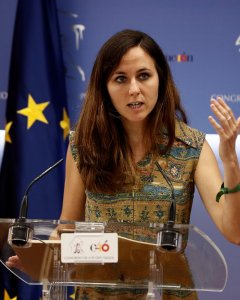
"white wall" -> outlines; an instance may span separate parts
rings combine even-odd
[[[5,131],[4,130],[0,130],[0,167],[1,165],[3,152],[4,144]]]

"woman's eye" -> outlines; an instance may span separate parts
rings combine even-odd
[[[149,78],[150,76],[150,74],[148,73],[141,73],[139,76],[139,77],[141,80],[145,80]]]
[[[126,77],[124,76],[119,76],[115,78],[115,81],[119,83],[122,83],[126,81]]]

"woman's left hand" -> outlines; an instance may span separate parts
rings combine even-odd
[[[208,118],[213,127],[214,127],[220,138],[219,151],[219,155],[223,163],[229,161],[236,160],[236,151],[235,146],[237,137],[240,131],[240,116],[236,119],[231,109],[222,98],[218,97],[217,99],[211,99],[210,107],[215,116],[214,118],[211,116]],[[216,117],[217,121],[215,119]]]

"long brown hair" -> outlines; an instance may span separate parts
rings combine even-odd
[[[159,78],[159,83],[158,100],[155,107],[148,118],[150,149],[156,152],[161,139],[161,133],[164,128],[168,135],[168,144],[162,149],[162,153],[166,153],[173,144],[175,136],[175,119],[177,118],[187,123],[187,117],[181,105],[179,94],[174,83],[169,66],[161,49],[157,43],[148,35],[140,31],[126,29],[113,35],[101,48],[96,58],[91,75],[83,107],[76,127],[75,140],[79,158],[79,163],[78,167],[87,190],[95,192],[107,192],[112,193],[118,191],[132,172],[134,163],[132,157],[132,152],[127,140],[121,120],[113,106],[107,88],[107,83],[110,77],[119,64],[124,54],[131,48],[139,46],[154,60]]]

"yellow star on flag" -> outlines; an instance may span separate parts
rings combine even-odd
[[[64,140],[65,140],[69,133],[70,129],[70,120],[64,107],[63,112],[63,120],[60,121],[60,126],[63,130],[63,132]]]
[[[76,296],[76,292],[77,288],[75,286],[74,291],[74,293],[70,295],[69,294],[69,298],[73,299],[74,300]]]
[[[2,300],[17,300],[17,297],[11,298],[10,297],[7,291],[5,289],[4,292],[4,299]]]
[[[11,143],[12,143],[12,142],[9,132],[11,127],[13,123],[12,121],[10,122],[8,122],[5,127],[5,141]]]
[[[22,109],[17,111],[17,113],[21,114],[27,117],[28,118],[27,125],[27,129],[31,128],[31,127],[36,121],[40,121],[44,123],[48,124],[48,122],[43,113],[44,109],[48,106],[50,102],[45,102],[37,104],[34,100],[32,96],[29,93],[28,98],[28,107]]]

